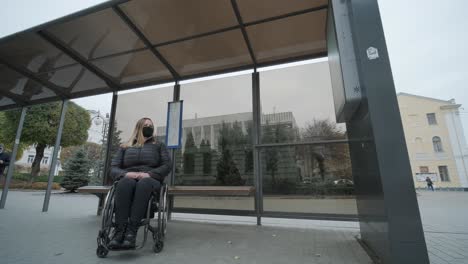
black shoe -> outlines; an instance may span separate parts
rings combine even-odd
[[[108,244],[108,248],[111,249],[120,249],[122,245],[124,238],[126,227],[125,225],[120,225],[116,227],[113,234],[112,239]]]
[[[139,226],[138,224],[130,223],[127,227],[124,238],[121,248],[126,249],[134,249],[136,246],[136,237]]]

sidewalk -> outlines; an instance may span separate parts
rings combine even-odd
[[[452,192],[444,191],[437,192],[425,191],[417,191],[418,195],[418,200],[424,228],[426,241],[429,253],[431,264],[468,264],[468,192],[462,192],[456,191]]]
[[[96,215],[97,198],[91,195],[69,194],[56,194],[51,197],[49,213],[41,213],[42,203],[45,195],[41,192],[28,192],[10,191],[6,209],[0,211],[0,262],[5,263],[42,263],[46,264],[59,263],[122,263],[120,262],[178,264],[185,263],[198,264],[221,263],[249,263],[253,264],[268,263],[299,263],[343,263],[360,264],[371,263],[370,259],[354,238],[359,232],[356,226],[336,225],[324,228],[320,220],[313,225],[310,221],[264,219],[265,226],[257,227],[253,218],[240,220],[239,218],[223,216],[223,224],[219,224],[219,219],[204,219],[199,215],[175,214],[175,221],[170,221],[164,251],[159,254],[153,253],[149,242],[141,251],[117,252],[110,252],[106,259],[96,258],[96,238],[100,220]],[[287,222],[287,227],[282,227],[281,221]]]

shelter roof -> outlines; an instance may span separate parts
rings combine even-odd
[[[110,1],[48,23],[0,39],[0,110],[65,99],[69,99],[212,75],[326,56],[326,25],[328,0],[204,0],[200,1],[182,0],[133,0],[129,1]]]

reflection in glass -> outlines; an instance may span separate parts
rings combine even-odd
[[[0,88],[1,90],[10,92],[17,95],[21,96],[24,101],[35,100],[53,97],[57,95],[50,90],[44,87],[40,84],[30,79],[28,79],[4,66],[0,64]]]
[[[69,57],[34,33],[24,33],[16,36],[11,40],[0,43],[0,57],[5,60],[27,69],[34,73],[40,73],[45,72],[67,65],[77,63]]]
[[[133,83],[137,83],[143,81],[153,81],[170,78],[171,74],[163,64],[148,50],[143,50],[145,51],[136,52],[123,55],[93,61],[92,63],[109,75],[119,80],[122,84]]]
[[[39,78],[52,83],[69,91],[73,93],[83,91],[91,90],[99,88],[107,88],[107,84],[101,79],[93,73],[89,71],[81,65],[74,65],[76,66],[71,66],[54,71],[52,71],[39,75]]]
[[[263,179],[264,207],[266,211],[285,211],[315,213],[350,214],[356,214],[356,207],[354,193],[354,188],[348,144],[341,143],[328,145],[306,145],[282,147],[267,147],[261,150],[261,162]],[[274,203],[275,199],[281,199],[280,203]]]
[[[140,48],[144,46],[138,38],[112,9],[105,9],[105,10],[80,17],[71,21],[52,26],[47,30],[50,32],[70,47],[78,52],[87,59],[92,59]]]
[[[195,39],[160,47],[158,49],[161,53],[175,69],[180,75],[189,75],[203,72],[220,70],[228,68],[238,67],[252,64],[248,50],[240,30],[232,30],[227,32]]]
[[[156,44],[212,31],[237,25],[237,21],[229,0],[209,0],[197,1],[175,0],[140,0],[138,1],[130,1],[120,5],[126,13],[152,43]]]
[[[326,10],[323,10],[314,12],[260,24],[250,26],[246,28],[256,57],[259,62],[264,62],[293,57],[318,54],[326,51],[326,38],[325,34],[326,30]]]

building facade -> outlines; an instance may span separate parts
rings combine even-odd
[[[456,103],[454,99],[447,101],[404,93],[398,93],[398,101],[412,170],[412,174],[416,188],[424,188],[426,185],[426,177],[431,178],[437,188],[468,188],[468,150],[459,111],[461,105]]]

